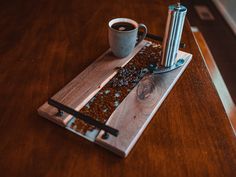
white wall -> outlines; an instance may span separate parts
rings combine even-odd
[[[223,16],[230,26],[234,32],[235,36],[236,34],[236,0],[212,0],[219,10]]]

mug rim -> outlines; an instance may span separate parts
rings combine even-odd
[[[127,33],[132,32],[138,29],[139,24],[134,20],[127,18],[115,18],[111,20],[110,20],[108,24],[109,28],[110,29],[116,32],[123,33]],[[136,27],[132,30],[126,31],[120,31],[113,28],[112,27],[113,24],[118,22],[126,22],[130,23]]]

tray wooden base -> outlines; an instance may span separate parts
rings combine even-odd
[[[155,89],[152,94],[147,98],[143,100],[137,98],[137,86],[133,89],[121,104],[111,116],[105,125],[108,125],[119,130],[120,132],[118,137],[111,136],[106,140],[102,139],[103,131],[100,132],[96,139],[96,143],[97,143],[121,156],[126,157],[150,121],[177,81],[184,71],[191,60],[191,55],[183,52],[179,52],[178,55],[179,58],[183,58],[186,60],[184,65],[177,69],[167,73],[154,75],[153,80],[155,84]]]
[[[81,73],[70,82],[52,97],[53,99],[78,111],[106,84],[117,72],[117,67],[121,67],[127,64],[147,43],[147,41],[142,41],[134,50],[130,55],[125,58],[120,59],[113,56],[113,55],[109,49],[96,60]],[[46,102],[38,109],[38,113],[42,116],[64,127],[69,123],[73,116],[64,113],[62,117],[56,116],[57,109],[51,106]]]
[[[119,134],[117,138],[110,135],[108,139],[101,139],[104,132],[97,129],[84,135],[75,131],[69,127],[74,118],[70,115],[64,113],[62,117],[57,117],[57,109],[49,105],[47,102],[38,109],[38,113],[42,116],[62,126],[87,139],[91,140],[123,157],[127,156],[130,151],[164,100],[173,87],[188,65],[192,58],[191,54],[185,52],[179,51],[177,57],[185,59],[185,64],[181,67],[170,72],[162,74],[153,75],[153,83],[155,84],[155,88],[151,95],[145,99],[139,99],[137,96],[137,86],[132,90],[111,115],[106,123],[108,125],[119,130]],[[127,64],[143,47],[150,42],[144,40],[144,41],[140,43],[128,57],[121,59],[116,58],[112,55],[110,50],[107,51],[61,90],[53,96],[53,99],[78,111],[117,73],[117,67],[121,67]]]

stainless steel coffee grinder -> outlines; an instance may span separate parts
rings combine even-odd
[[[162,46],[163,46],[162,52],[162,56],[161,61],[153,71],[153,73],[163,73],[171,71],[183,65],[185,61],[181,58],[177,58],[177,54],[179,49],[182,32],[184,24],[185,18],[187,12],[187,8],[179,3],[172,5],[169,6],[168,11],[168,16],[165,31],[165,33]]]

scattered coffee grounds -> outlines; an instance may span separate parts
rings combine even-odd
[[[138,83],[149,71],[148,66],[153,63],[157,63],[161,58],[161,45],[150,41],[147,45],[142,48],[123,68],[115,68],[119,71],[90,101],[78,112],[80,112],[93,118],[100,122],[105,123],[109,118],[114,111],[125,98],[129,93]],[[96,128],[87,124],[79,119],[75,119],[75,121],[71,124],[71,128],[80,133],[84,134],[88,131]]]
[[[116,30],[121,31],[129,31],[135,29],[135,26],[133,24],[126,22],[116,22],[118,23],[114,23],[111,27]]]

